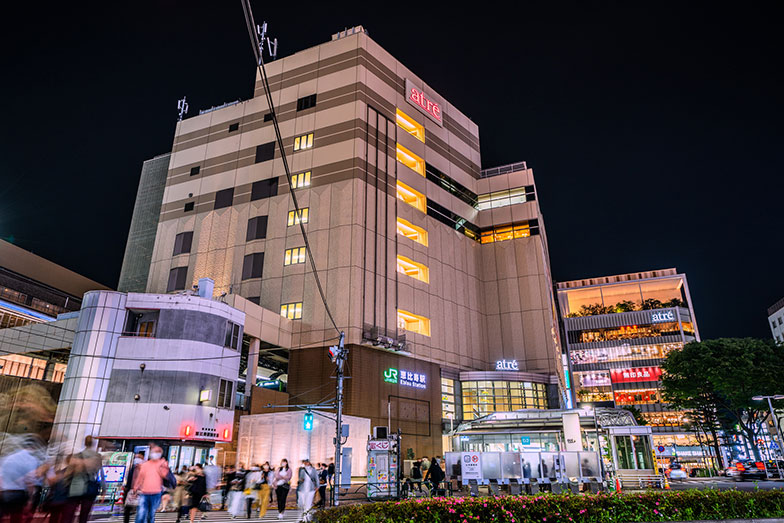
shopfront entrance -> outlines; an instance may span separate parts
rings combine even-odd
[[[613,437],[614,441],[614,445],[617,457],[618,468],[632,470],[653,469],[653,457],[650,442],[650,437],[646,435],[617,435]]]

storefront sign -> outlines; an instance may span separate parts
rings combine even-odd
[[[580,387],[594,387],[611,386],[611,381],[610,374],[606,371],[595,371],[591,372],[580,372],[575,374],[578,378]]]
[[[531,440],[530,436],[521,436],[521,444],[524,445],[529,445],[531,444]]]
[[[643,382],[644,381],[657,381],[661,377],[662,371],[660,367],[645,367],[641,368],[611,369],[611,379],[613,383]]]
[[[393,368],[388,368],[383,374],[385,382],[422,389],[426,389],[427,378],[425,374],[411,372],[406,370],[400,370]]]
[[[370,440],[368,443],[368,451],[379,450],[386,451],[390,449],[390,440]]]
[[[663,311],[659,311],[653,312],[651,316],[651,320],[653,323],[670,322],[676,321],[673,310],[665,310]]]
[[[440,126],[443,126],[443,116],[441,104],[432,100],[432,98],[425,94],[423,90],[415,86],[412,81],[406,78],[406,98],[408,102],[416,107],[421,112]]]
[[[499,371],[504,370],[519,371],[519,366],[517,360],[500,360],[496,362],[496,370]]]
[[[481,454],[477,452],[466,452],[461,455],[462,463],[462,481],[473,480],[482,480],[481,463]]]

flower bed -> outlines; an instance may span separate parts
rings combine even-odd
[[[526,523],[589,523],[675,521],[784,517],[784,490],[748,491],[689,490],[676,492],[648,492],[640,494],[618,494],[574,495],[570,494],[526,496],[482,497],[472,498],[460,497],[406,500],[342,506],[321,511],[317,515],[318,523],[403,522],[449,522],[462,523],[485,522]]]

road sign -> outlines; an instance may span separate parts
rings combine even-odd
[[[521,441],[522,445],[529,445],[531,444],[531,440],[530,436],[521,436]]]
[[[662,453],[663,452],[665,451],[665,447],[660,445],[660,446],[657,447],[658,452]]]

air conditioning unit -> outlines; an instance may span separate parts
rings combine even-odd
[[[386,426],[376,426],[378,427],[373,427],[373,439],[387,439],[388,437],[388,431]]]

